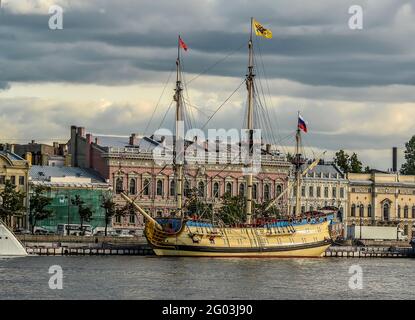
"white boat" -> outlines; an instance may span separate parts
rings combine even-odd
[[[8,229],[4,223],[0,220],[0,257],[5,256],[26,256],[27,254],[26,250],[22,243],[16,238],[12,231]]]

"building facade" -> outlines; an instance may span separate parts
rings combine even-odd
[[[301,182],[301,212],[306,212],[315,211],[324,207],[337,207],[341,215],[340,218],[343,219],[344,214],[348,209],[348,181],[343,173],[334,163],[326,162],[327,163],[321,162],[307,173],[303,178]],[[296,189],[294,186],[290,192],[289,207],[289,212],[295,215],[296,201]],[[293,172],[290,177],[290,182],[291,184],[295,182],[295,176]],[[303,169],[305,169],[307,165],[303,165]]]
[[[17,144],[13,145],[14,152],[20,156],[27,158],[28,153],[30,153],[30,165],[57,166],[66,166],[70,165],[70,159],[67,155],[67,149],[66,144],[55,142],[51,145],[40,143],[36,143],[33,139],[30,143],[26,144]]]
[[[12,184],[16,186],[16,189],[22,192],[27,195],[28,187],[28,180],[29,164],[26,160],[14,153],[9,150],[4,146],[0,151],[0,193],[4,188],[5,184],[8,179]],[[27,225],[27,213],[22,213],[22,215],[16,216],[11,217],[11,227],[14,229],[25,228]],[[28,197],[26,196],[24,200],[24,204],[27,209],[28,206]],[[0,203],[2,200],[0,196]]]
[[[53,214],[48,218],[38,222],[36,226],[44,228],[51,231],[57,231],[57,224],[80,224],[80,220],[77,206],[73,205],[72,201],[78,195],[92,211],[93,213],[92,220],[83,224],[90,225],[94,229],[98,227],[105,227],[105,211],[101,206],[103,198],[108,196],[111,192],[111,186],[107,183],[95,172],[89,169],[68,167],[46,166],[31,166],[29,174],[30,195],[33,191],[33,187],[39,185],[46,187],[48,191],[46,195],[52,199],[52,203],[47,207],[52,210]]]
[[[119,194],[123,191],[133,198],[146,210],[154,216],[168,215],[177,209],[176,204],[174,171],[172,165],[157,164],[154,160],[152,150],[156,147],[164,145],[162,139],[157,139],[153,137],[139,137],[133,133],[130,137],[122,137],[94,136],[85,133],[85,129],[71,126],[71,139],[69,143],[69,150],[72,157],[72,165],[93,169],[100,173],[114,189],[116,202],[125,203]],[[232,195],[244,194],[246,190],[245,177],[242,170],[245,165],[232,163],[229,150],[224,153],[217,153],[215,163],[206,163],[195,158],[188,157],[185,169],[184,194],[185,198],[190,195],[190,190],[197,189],[200,198],[214,207],[220,205],[221,199],[226,192]],[[262,151],[261,171],[254,177],[253,198],[258,202],[270,200],[287,188],[289,171],[291,166],[282,155],[267,148]],[[138,228],[142,226],[142,218],[132,215],[128,217],[119,217],[113,220],[113,228]]]
[[[347,225],[382,226],[399,226],[409,238],[413,235],[415,224],[415,176],[407,176],[396,173],[378,172],[374,171],[369,174],[348,174],[349,184],[349,208],[346,220]]]

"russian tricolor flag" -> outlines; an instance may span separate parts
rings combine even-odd
[[[306,133],[307,133],[307,124],[303,117],[299,114],[298,123],[298,128],[302,130]]]

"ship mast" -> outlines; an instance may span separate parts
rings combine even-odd
[[[248,94],[248,101],[247,124],[249,144],[248,162],[249,160],[248,168],[248,172],[246,176],[247,189],[246,202],[246,223],[251,225],[252,221],[252,192],[253,182],[252,165],[253,143],[253,104],[254,84],[253,61],[253,45],[252,38],[253,18],[251,18],[250,35],[248,46],[249,51],[248,72],[246,79]]]
[[[295,216],[299,216],[301,213],[301,174],[301,156],[300,152],[301,138],[301,131],[298,125],[297,126],[296,139],[295,158],[295,162],[296,194],[296,201],[295,212]],[[299,119],[299,117],[300,113],[298,111],[298,115],[297,119]]]
[[[178,48],[176,64],[176,85],[174,99],[176,103],[175,135],[175,140],[174,155],[173,160],[176,178],[175,188],[177,201],[177,210],[181,217],[183,213],[182,209],[183,203],[182,205],[183,194],[182,196],[183,176],[183,161],[180,159],[183,159],[183,152],[182,147],[184,147],[183,142],[181,135],[183,120],[182,99],[181,95],[183,90],[182,87],[180,73],[180,34],[178,37]]]

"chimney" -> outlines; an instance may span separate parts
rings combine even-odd
[[[35,144],[35,140],[31,140],[31,144]]]
[[[85,127],[78,127],[77,130],[79,136],[85,138]]]
[[[266,144],[266,153],[268,153],[268,155],[271,151],[271,144]]]
[[[86,139],[88,144],[91,144],[92,142],[92,134],[88,133],[87,135],[86,133]]]
[[[70,160],[71,158],[71,166],[75,167],[78,164],[76,163],[77,157],[77,135],[76,137],[77,127],[74,125],[72,125],[71,128],[71,133],[70,148],[69,152],[71,155]]]
[[[397,169],[398,164],[397,163],[397,147],[393,147],[392,152],[392,170],[395,174],[398,170]]]
[[[97,144],[98,146],[99,142],[98,137],[95,137],[95,144]]]
[[[132,133],[130,136],[129,140],[129,144],[130,146],[134,146],[137,145],[138,141],[138,138],[135,133]]]
[[[12,153],[16,152],[14,151],[15,149],[14,144],[10,144],[9,149],[10,152]]]
[[[25,154],[25,158],[29,165],[30,167],[32,164],[32,153],[30,152],[26,152]]]

